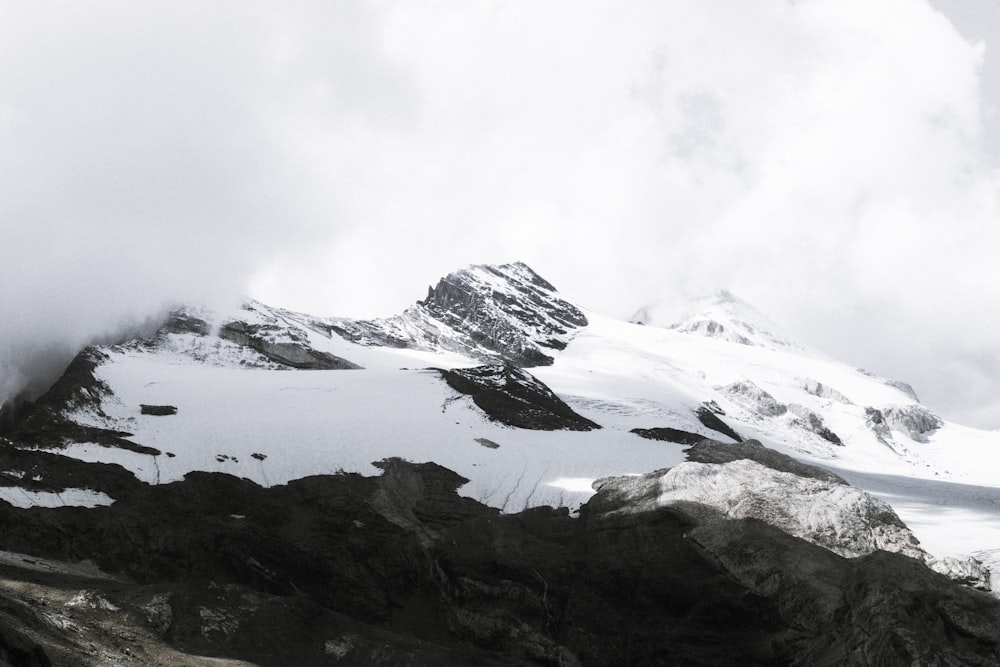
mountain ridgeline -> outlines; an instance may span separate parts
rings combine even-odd
[[[369,321],[333,320],[332,330],[350,340],[363,344],[452,350],[485,361],[501,360],[521,368],[553,364],[552,352],[564,349],[575,331],[587,325],[587,318],[580,309],[559,296],[554,287],[522,262],[499,266],[476,266],[450,274],[428,289],[427,297],[395,317]]]
[[[1000,665],[1000,602],[991,592],[990,559],[1000,548],[971,503],[943,521],[920,511],[922,492],[940,514],[940,487],[988,503],[1000,502],[1000,491],[976,476],[975,459],[997,443],[986,434],[973,439],[920,404],[911,388],[828,359],[788,337],[756,310],[726,291],[696,303],[678,320],[651,305],[626,324],[582,310],[526,265],[470,266],[450,274],[399,315],[369,321],[308,315],[249,301],[227,313],[179,306],[153,335],[84,349],[45,396],[7,416],[0,451],[0,665],[441,665]],[[891,487],[877,496],[850,483],[855,477]]]

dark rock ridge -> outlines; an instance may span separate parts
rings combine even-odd
[[[476,405],[492,419],[510,426],[536,430],[563,430],[586,431],[601,428],[599,425],[583,417],[574,411],[543,383],[526,371],[509,365],[496,364],[471,368],[450,370],[436,369],[450,386],[457,391],[471,396]]]
[[[525,264],[519,262],[505,265],[476,265],[450,274],[429,289],[426,298],[405,310],[401,315],[379,320],[352,320],[337,318],[329,320],[330,330],[358,344],[450,350],[490,362],[502,361],[520,367],[548,365],[554,361],[550,351],[564,349],[576,330],[587,325],[589,321],[581,310],[561,297],[554,287]]]
[[[145,415],[162,416],[167,416],[174,415],[178,412],[176,406],[166,405],[156,405],[140,404],[140,413]]]
[[[19,409],[15,419],[6,424],[3,433],[23,444],[47,447],[59,447],[71,442],[91,442],[105,446],[114,447],[151,455],[160,455],[159,450],[129,441],[130,433],[122,431],[78,424],[68,416],[75,412],[86,412],[98,417],[106,417],[102,407],[102,399],[113,394],[107,384],[98,378],[95,372],[99,365],[107,361],[108,356],[97,347],[88,347],[76,356],[56,383],[35,402],[23,404]]]
[[[346,475],[310,477],[268,489],[219,473],[193,473],[180,483],[138,487],[109,507],[18,510],[0,502],[2,547],[37,557],[75,561],[89,559],[118,580],[98,580],[4,567],[0,588],[0,627],[18,627],[27,634],[26,650],[39,646],[56,666],[193,664],[196,656],[247,661],[259,665],[631,665],[826,665],[997,664],[1000,659],[1000,601],[961,587],[904,555],[884,553],[849,560],[757,520],[718,521],[675,507],[616,513],[612,486],[603,487],[574,520],[563,510],[538,508],[506,516],[454,492],[465,480],[440,466],[387,460],[381,478]]]
[[[668,427],[653,427],[651,428],[634,428],[629,431],[647,439],[656,440],[678,444],[694,445],[707,437],[705,435]]]
[[[774,470],[790,473],[800,477],[816,479],[837,484],[848,484],[842,478],[820,467],[803,463],[792,457],[768,448],[756,440],[747,440],[734,444],[728,444],[708,439],[702,438],[685,452],[688,460],[695,462],[720,464],[743,459],[752,460]]]
[[[725,414],[720,410],[714,410],[710,407],[706,405],[701,405],[695,412],[696,418],[706,427],[729,437],[738,442],[744,440],[740,435],[718,416],[719,413]]]

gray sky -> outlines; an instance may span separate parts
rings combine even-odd
[[[220,302],[245,292],[271,303],[318,314],[373,316],[401,311],[441,275],[469,263],[525,260],[578,303],[623,318],[647,302],[728,286],[804,341],[846,361],[913,383],[926,402],[949,418],[986,427],[1000,427],[1000,281],[995,267],[1000,246],[1000,130],[1000,9],[994,0],[727,0],[507,2],[381,0],[370,2],[0,2],[0,396],[14,391],[41,367],[55,366],[86,341],[151,316],[172,300]]]

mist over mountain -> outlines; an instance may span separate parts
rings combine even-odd
[[[301,311],[368,319],[398,314],[413,299],[410,290],[470,261],[497,263],[520,257],[588,309],[620,318],[671,294],[728,288],[768,314],[802,342],[882,375],[907,378],[935,408],[963,422],[996,427],[1000,406],[993,303],[999,299],[993,251],[998,244],[997,124],[989,116],[998,98],[995,9],[949,0],[893,4],[766,1],[752,11],[734,13],[720,0],[697,3],[642,2],[613,10],[599,3],[557,2],[540,8],[476,6],[457,13],[438,5],[297,2],[280,7],[109,2],[98,7],[12,2],[0,3],[0,226],[0,301],[5,379],[42,364],[40,349],[72,349],[181,301],[237,300],[241,294]]]

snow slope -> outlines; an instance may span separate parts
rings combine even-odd
[[[860,371],[792,341],[747,304],[726,293],[664,329],[653,316],[642,326],[588,313],[544,350],[554,361],[530,371],[580,414],[604,427],[590,432],[522,430],[491,421],[469,398],[449,388],[433,368],[473,367],[497,352],[496,338],[483,347],[483,322],[500,322],[505,338],[520,321],[528,322],[528,342],[541,340],[525,294],[542,295],[554,314],[567,308],[551,286],[533,281],[520,265],[511,265],[517,288],[505,288],[502,271],[470,266],[475,290],[448,283],[448,294],[473,295],[463,321],[453,308],[407,339],[407,327],[397,327],[391,345],[358,336],[388,326],[309,316],[250,302],[228,314],[198,314],[198,322],[162,331],[156,339],[101,348],[108,357],[94,373],[111,391],[97,409],[84,407],[69,415],[76,423],[129,432],[131,441],[162,452],[155,456],[84,442],[68,443],[63,453],[83,460],[119,463],[150,484],[178,480],[191,470],[225,471],[269,486],[307,475],[339,472],[379,473],[372,463],[388,457],[437,462],[471,480],[461,493],[510,512],[543,503],[577,507],[589,498],[596,478],[644,473],[684,462],[683,445],[639,438],[631,429],[668,427],[723,440],[728,439],[700,421],[696,411],[706,404],[743,437],[760,439],[766,446],[830,469],[888,502],[934,555],[978,555],[1000,566],[1000,479],[994,463],[1000,435],[944,422],[921,406],[907,387]],[[268,351],[290,346],[362,367],[354,370],[291,370]],[[227,322],[242,321],[241,331],[265,332],[254,349],[219,335]],[[174,406],[177,414],[162,416],[141,413],[140,405]],[[486,313],[485,321],[466,322],[477,313]]]

